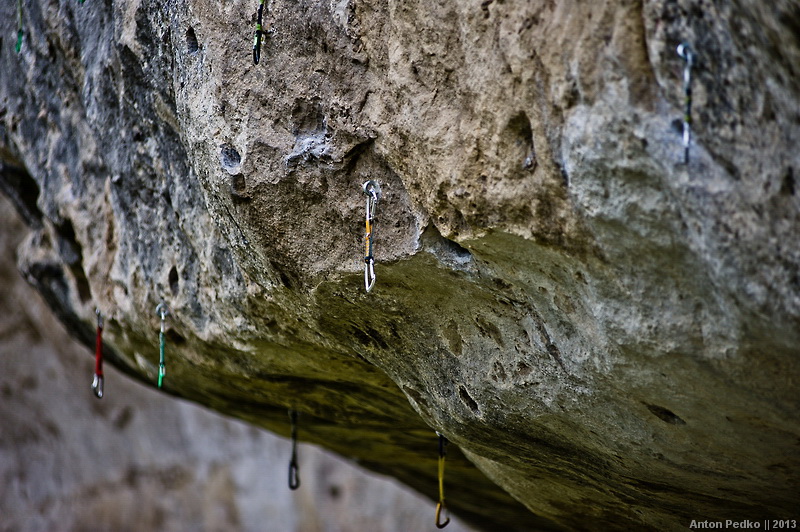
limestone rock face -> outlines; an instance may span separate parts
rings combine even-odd
[[[153,384],[158,356],[156,305],[162,298],[170,308],[166,391],[286,435],[285,408],[301,410],[309,439],[436,497],[435,428],[453,441],[447,475],[448,505],[477,527],[519,529],[678,527],[693,520],[780,517],[800,503],[800,395],[795,386],[800,370],[800,203],[795,174],[800,165],[800,9],[790,0],[594,2],[269,1],[264,21],[269,27],[259,66],[250,59],[257,2],[30,2],[25,3],[26,38],[19,56],[5,43],[0,54],[4,184],[33,229],[21,249],[20,268],[76,336],[89,343],[95,305],[107,315],[107,346],[119,369]],[[367,179],[379,180],[384,193],[376,215],[376,288],[366,295],[362,281],[364,197],[359,186]],[[684,39],[695,48],[691,160],[682,164],[683,62],[674,49]],[[1,7],[4,35],[12,35],[13,5]]]
[[[426,530],[431,524],[431,505],[429,500],[386,478],[377,478],[329,453],[302,443],[303,429],[300,418],[298,454],[301,484],[296,492],[287,488],[287,467],[291,454],[290,442],[184,401],[178,401],[122,376],[109,365],[104,370],[109,392],[98,402],[89,388],[95,361],[86,356],[84,347],[70,338],[42,300],[17,273],[14,251],[25,232],[9,200],[0,196],[0,428],[0,530],[22,532],[58,530],[89,531],[147,531],[338,532],[394,532],[400,530]],[[454,519],[447,532],[468,530]]]

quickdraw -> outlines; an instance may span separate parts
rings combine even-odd
[[[22,0],[18,0],[18,26],[17,39],[16,43],[15,48],[16,53],[20,53],[22,45],[24,33],[23,28],[23,13]]]
[[[261,51],[261,41],[264,34],[263,27],[263,12],[265,0],[259,0],[259,5],[257,15],[257,23],[254,37],[253,54],[253,59],[255,65],[259,64]]]
[[[95,368],[92,385],[92,390],[95,396],[99,399],[103,398],[104,390],[104,379],[102,366],[103,364],[102,339],[103,323],[103,318],[100,310],[96,308],[97,323],[96,336]]]
[[[165,323],[166,317],[169,313],[169,309],[163,301],[156,306],[156,312],[160,317],[161,322],[160,325],[160,332],[159,336],[160,352],[158,372],[158,380],[157,384],[158,388],[162,388],[163,379],[166,373],[165,356]]]
[[[439,499],[436,508],[436,519],[435,523],[437,528],[441,529],[447,526],[450,522],[450,518],[446,517],[445,521],[441,523],[441,517],[443,510],[446,514],[447,512],[444,493],[444,475],[446,452],[446,447],[448,441],[443,434],[436,432],[439,438],[438,445],[439,458],[438,456],[438,475]]]
[[[677,48],[677,52],[680,57],[684,59],[685,63],[683,74],[683,84],[685,100],[685,109],[683,119],[683,134],[684,156],[684,164],[689,165],[689,157],[691,134],[691,125],[692,121],[691,116],[692,97],[691,78],[691,71],[694,65],[696,57],[692,48],[687,42],[683,42]]]
[[[295,490],[299,488],[300,484],[299,471],[297,460],[297,420],[298,414],[296,410],[292,409],[289,412],[291,424],[291,431],[292,451],[289,466],[288,481],[288,485],[291,490]]]
[[[375,283],[373,248],[373,243],[374,229],[373,225],[376,206],[381,197],[381,190],[379,185],[376,181],[370,180],[363,184],[363,192],[367,195],[366,206],[366,221],[365,244],[365,263],[364,278],[366,291],[369,292],[373,287]]]

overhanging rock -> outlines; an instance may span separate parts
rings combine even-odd
[[[371,0],[271,2],[260,65],[250,59],[257,2],[140,2],[26,3],[23,20],[27,30],[21,54],[2,46],[2,156],[4,185],[32,226],[20,253],[20,268],[74,333],[91,344],[95,305],[107,315],[105,337],[112,362],[138,379],[155,382],[159,300],[170,306],[165,390],[286,435],[286,408],[299,409],[305,437],[435,497],[436,428],[453,441],[447,475],[448,504],[476,527],[519,529],[678,527],[693,520],[784,517],[798,506],[800,331],[800,204],[795,174],[800,165],[799,8],[791,1],[710,4],[668,1],[586,3],[509,1],[424,3]],[[376,217],[376,288],[367,295],[362,287],[364,198],[361,183],[378,180],[384,193]],[[674,50],[685,39],[695,48],[693,138],[689,165],[682,164],[683,61]],[[15,6],[2,6],[4,36],[11,33]]]

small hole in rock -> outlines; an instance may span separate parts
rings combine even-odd
[[[193,54],[199,51],[199,45],[197,37],[195,31],[190,27],[186,32],[186,37],[187,49],[188,53]]]
[[[471,397],[465,388],[462,385],[459,389],[459,396],[464,404],[471,409],[474,413],[479,414],[480,412],[479,406],[477,402]]]
[[[782,195],[793,196],[795,193],[795,179],[794,174],[793,167],[789,166],[785,174],[782,182],[780,191]]]
[[[241,157],[238,151],[228,144],[221,145],[220,160],[222,167],[232,175],[239,173],[239,167],[241,163]]]
[[[179,276],[177,270],[174,265],[169,272],[169,282],[170,288],[173,294],[173,295],[177,295],[179,290]]]
[[[504,133],[505,138],[504,140],[511,148],[513,153],[512,157],[521,161],[522,169],[533,172],[537,167],[538,163],[535,147],[534,149],[532,128],[527,114],[523,112],[518,112],[509,122]]]
[[[230,179],[231,189],[231,193],[236,196],[241,197],[246,197],[246,183],[244,175],[240,173],[232,175]]]
[[[186,343],[186,339],[182,335],[171,329],[169,329],[166,333],[167,340],[171,343],[177,345],[181,345]]]
[[[291,289],[294,287],[294,283],[292,279],[287,273],[283,271],[279,271],[278,273],[282,283],[285,287]]]
[[[655,405],[645,404],[650,411],[650,412],[663,421],[670,424],[679,425],[684,425],[687,423],[685,421],[671,411],[661,406]]]

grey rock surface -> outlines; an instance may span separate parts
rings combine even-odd
[[[106,366],[105,372],[109,393],[100,401],[93,397],[89,386],[94,365],[83,346],[71,339],[41,298],[17,273],[13,251],[26,231],[7,199],[0,197],[0,432],[0,530],[19,532],[66,530],[79,531],[173,531],[332,532],[422,530],[430,528],[433,508],[430,501],[389,479],[373,475],[314,446],[299,444],[300,488],[292,493],[286,485],[291,442],[237,421],[233,421],[187,402],[161,395]],[[447,530],[467,531],[467,527],[454,519]]]
[[[311,440],[428,493],[435,482],[434,428],[453,440],[447,499],[455,513],[476,526],[526,529],[679,527],[694,519],[777,518],[798,507],[800,249],[795,169],[800,168],[800,10],[795,2],[618,1],[601,3],[502,1],[472,2],[270,1],[261,65],[249,59],[257,2],[140,2],[26,3],[27,39],[19,56],[3,45],[1,99],[4,182],[33,228],[21,250],[20,268],[74,334],[89,344],[95,304],[108,316],[108,347],[118,368],[152,384],[157,364],[155,305],[163,298],[170,308],[166,391],[281,433],[287,406],[302,411]],[[377,288],[365,295],[361,282],[364,197],[359,186],[373,178],[384,188],[376,223]],[[695,46],[693,137],[690,164],[681,162],[682,62],[674,48],[685,39]],[[13,20],[12,6],[3,6],[3,20]]]

